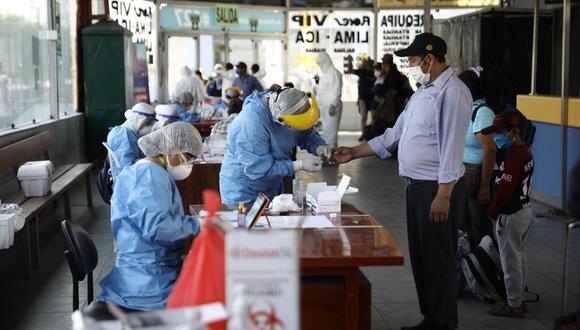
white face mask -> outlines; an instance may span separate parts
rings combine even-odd
[[[193,164],[187,164],[183,163],[177,166],[172,166],[169,161],[169,157],[166,156],[167,169],[175,181],[180,181],[185,179],[190,175],[192,170]]]
[[[428,84],[431,78],[429,71],[428,73],[424,73],[421,68],[421,66],[425,60],[426,58],[418,65],[413,67],[409,67],[409,73],[411,76],[416,82],[424,85]],[[430,65],[429,70],[430,72],[431,67]]]
[[[378,70],[376,70],[375,72],[374,70],[374,75],[376,78],[380,78],[382,76],[382,72]]]

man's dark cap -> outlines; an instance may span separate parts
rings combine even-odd
[[[247,69],[247,67],[246,63],[242,62],[238,62],[238,65],[237,63],[236,68],[243,69]]]
[[[438,36],[431,33],[423,33],[418,35],[417,35],[413,41],[407,48],[398,50],[394,52],[396,56],[401,57],[416,56],[426,54],[432,54],[436,56],[442,56],[446,55],[447,51],[447,46],[444,40]]]
[[[517,127],[520,129],[521,133],[525,133],[524,131],[527,127],[527,119],[520,111],[513,109],[515,110],[510,110],[504,111],[495,116],[493,121],[493,125],[485,128],[481,132],[482,134],[487,135],[500,131],[504,131],[508,132]]]

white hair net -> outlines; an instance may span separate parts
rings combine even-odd
[[[161,155],[173,155],[187,153],[197,156],[202,155],[202,138],[199,132],[191,124],[183,122],[175,122],[149,134],[139,139],[138,142],[139,147],[146,156],[153,157]]]
[[[277,92],[270,93],[269,102],[269,107],[274,119],[277,120],[281,116],[286,115],[299,114],[308,109],[309,102],[306,93],[295,88],[284,88]]]
[[[172,104],[164,104],[162,105],[158,105],[155,107],[156,117],[157,122],[153,126],[153,131],[158,129],[169,124],[180,120],[179,112],[176,106]]]
[[[140,136],[147,134],[150,130],[152,126],[155,121],[155,113],[154,108],[150,105],[146,103],[141,102],[136,104],[130,109],[125,112],[126,121],[123,125],[127,127]]]

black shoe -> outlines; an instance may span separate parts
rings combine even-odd
[[[430,330],[431,328],[428,324],[428,322],[424,319],[422,322],[414,326],[405,326],[401,327],[401,330]]]

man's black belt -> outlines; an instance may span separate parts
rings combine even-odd
[[[433,183],[437,183],[437,181],[435,180],[419,180],[406,177],[407,183],[410,184],[420,184]]]

